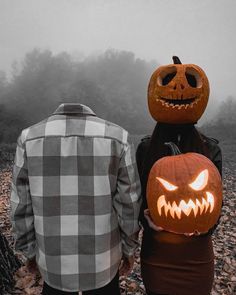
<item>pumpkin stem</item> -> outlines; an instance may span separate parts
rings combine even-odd
[[[174,64],[182,64],[179,58],[180,57],[174,56],[172,57]]]
[[[170,148],[172,153],[172,155],[177,155],[181,154],[180,150],[179,149],[176,144],[175,144],[172,142],[165,142],[164,144]]]

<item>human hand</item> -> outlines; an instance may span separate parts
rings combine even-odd
[[[134,255],[130,256],[127,256],[123,255],[119,269],[119,272],[120,276],[126,276],[131,273],[132,269],[133,269],[134,261]]]
[[[150,211],[149,209],[145,209],[144,212],[144,216],[148,223],[150,228],[151,228],[156,231],[161,231],[165,230],[163,228],[158,226],[154,224],[152,220],[150,215]]]
[[[194,236],[199,236],[199,235],[207,233],[207,232],[200,233],[199,231],[195,230],[194,232],[190,233],[184,233],[184,235],[189,237]]]
[[[194,235],[194,233],[184,233],[185,236],[190,237]]]

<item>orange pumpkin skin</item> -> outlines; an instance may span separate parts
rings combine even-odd
[[[177,155],[164,157],[156,162],[151,169],[148,180],[146,193],[148,206],[152,220],[156,225],[161,227],[165,230],[181,234],[186,233],[204,233],[214,226],[218,219],[220,214],[222,203],[222,183],[220,174],[214,164],[207,158],[201,154],[193,153],[188,153]],[[169,191],[158,179],[163,179],[172,184],[172,191]],[[197,191],[193,189],[190,185],[198,185],[203,181],[203,188],[199,187]],[[202,173],[206,173],[206,169],[208,172],[208,180],[203,180]],[[195,210],[193,208],[195,204]]]
[[[207,105],[210,91],[208,79],[204,71],[199,66],[192,64],[171,64],[169,65],[159,67],[152,75],[148,87],[148,102],[149,110],[154,120],[159,122],[175,124],[196,123],[202,115]]]

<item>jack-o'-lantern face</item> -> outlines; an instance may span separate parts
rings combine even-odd
[[[198,66],[193,64],[182,64],[177,57],[174,57],[175,64],[163,66],[159,67],[153,74],[150,80],[148,90],[148,102],[149,110],[152,116],[156,121],[165,123],[178,124],[193,123],[197,122],[202,115],[207,105],[209,94],[209,83],[206,75],[202,69]]]
[[[165,157],[156,162],[153,166],[150,172],[147,187],[147,200],[151,216],[155,224],[164,228],[164,229],[178,233],[192,233],[196,231],[200,233],[208,231],[216,222],[220,213],[222,201],[222,187],[220,174],[212,162],[204,156],[196,153],[188,153],[178,155]]]

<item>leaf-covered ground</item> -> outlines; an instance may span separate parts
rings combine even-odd
[[[212,295],[222,294],[223,295],[229,295],[236,294],[236,214],[235,210],[236,206],[236,167],[233,165],[224,168],[224,204],[221,221],[213,237],[215,256],[215,280]],[[11,229],[11,225],[9,219],[9,202],[11,173],[11,167],[1,169],[0,174],[0,230],[5,236],[12,248],[13,240]],[[11,294],[21,294],[36,295],[40,294],[42,283],[42,279],[38,276],[36,277],[29,273],[26,267],[22,266],[15,276],[15,287]],[[127,294],[145,294],[145,291],[140,274],[140,267],[139,250],[136,254],[136,260],[133,272],[128,278],[121,277],[120,283],[122,295]],[[22,260],[20,253],[15,254]]]

